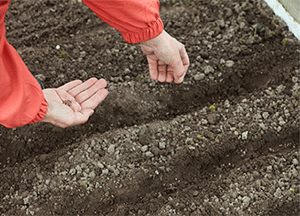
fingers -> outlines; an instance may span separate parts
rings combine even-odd
[[[62,86],[57,89],[61,90],[68,91],[81,84],[82,84],[82,81],[80,80],[76,80],[69,82]]]
[[[99,80],[96,78],[90,78],[90,79],[83,83],[69,90],[68,89],[68,93],[72,95],[74,97],[80,93],[88,89],[93,85],[95,85],[93,84]]]
[[[103,79],[99,79],[101,80],[96,81],[93,85],[86,89],[82,91],[78,94],[75,96],[76,100],[81,104],[85,101],[87,100],[100,90],[105,88],[107,86],[107,82]]]
[[[149,58],[146,59],[148,59],[149,69],[150,75],[153,80],[157,80],[158,78],[158,70],[157,65],[158,67],[158,62],[157,60],[153,60]]]
[[[102,89],[100,90],[99,90],[93,95],[88,99],[86,100],[82,103],[81,104],[82,109],[94,109],[105,99],[108,94],[108,91],[106,89]]]
[[[159,60],[153,60],[149,58],[148,57],[149,69],[150,75],[153,80],[158,80],[160,82],[165,82],[167,79],[167,65],[163,62]],[[172,79],[173,81],[173,78]]]
[[[167,66],[164,62],[160,61],[158,61],[158,81],[161,82],[165,82],[167,77]]]
[[[160,82],[170,82],[174,81],[175,83],[179,83],[183,82],[185,76],[188,69],[189,65],[190,64],[188,55],[185,48],[183,44],[174,39],[172,42],[175,47],[172,51],[168,52],[164,55],[158,54],[156,53],[147,55],[147,59],[149,64],[149,67],[150,75],[153,80],[157,80]]]
[[[190,63],[189,62],[188,54],[187,53],[185,48],[181,43],[181,47],[179,51],[180,56],[180,60],[179,60],[174,68],[177,69],[174,72],[174,82],[178,84],[179,83],[183,82],[184,76],[185,76],[188,69]]]
[[[173,75],[171,72],[167,72],[167,75],[166,82],[170,83],[171,82],[174,80]]]
[[[180,55],[182,62],[185,67],[187,66],[187,68],[190,64],[188,55],[184,46],[183,44],[180,50]]]

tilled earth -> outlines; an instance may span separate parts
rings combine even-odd
[[[300,198],[299,132],[300,42],[289,32],[287,27],[262,0],[237,0],[187,1],[169,0],[161,1],[161,16],[164,22],[166,31],[186,45],[191,64],[184,83],[178,85],[153,82],[149,75],[146,57],[142,54],[139,45],[126,44],[119,33],[104,23],[83,4],[74,0],[12,0],[6,19],[7,39],[17,50],[32,73],[40,78],[48,88],[56,87],[75,79],[87,80],[92,77],[105,78],[108,82],[109,95],[86,124],[66,129],[61,129],[48,124],[34,124],[15,129],[0,128],[0,215],[219,215],[298,215]]]

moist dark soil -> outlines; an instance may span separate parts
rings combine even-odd
[[[290,34],[287,27],[277,18],[269,8],[262,6],[261,1],[243,1],[233,0],[211,1],[161,1],[161,17],[164,22],[166,31],[185,45],[190,59],[191,64],[184,83],[179,85],[154,82],[149,77],[147,61],[138,44],[133,45],[125,43],[120,33],[103,22],[87,7],[80,2],[69,0],[58,1],[52,0],[12,0],[6,19],[7,39],[16,49],[33,75],[41,77],[46,88],[55,88],[75,79],[87,80],[92,77],[107,79],[110,94],[99,106],[86,124],[65,129],[41,123],[10,129],[0,126],[0,175],[6,175],[0,181],[8,188],[19,183],[14,173],[6,172],[11,169],[25,169],[27,164],[37,163],[46,170],[53,169],[57,157],[68,151],[73,146],[100,134],[108,133],[113,138],[116,130],[163,121],[170,122],[176,117],[192,113],[212,104],[221,104],[228,99],[233,105],[245,98],[257,97],[265,89],[284,85],[286,94],[291,95],[293,71],[299,68],[299,41]],[[294,143],[298,149],[299,141],[299,127],[291,126],[288,121],[277,137],[271,130],[264,135],[248,140],[242,148],[239,141],[230,136],[222,140],[222,148],[214,149],[208,147],[207,152],[196,151],[192,155],[187,153],[187,148],[177,152],[169,161],[171,171],[160,179],[148,177],[136,172],[136,182],[131,182],[127,177],[123,176],[125,186],[119,190],[113,190],[114,198],[102,199],[104,191],[96,190],[83,197],[70,191],[64,194],[59,203],[60,207],[54,210],[50,200],[48,204],[42,204],[46,215],[87,215],[159,215],[158,210],[169,201],[164,197],[172,194],[176,197],[189,199],[189,194],[197,188],[202,194],[213,195],[210,189],[217,185],[222,185],[222,181],[215,178],[218,164],[235,164],[236,168],[249,164],[260,164],[261,168],[265,162],[260,158],[273,154],[283,154],[296,151],[292,148],[286,148],[274,153],[269,151],[284,143]],[[299,213],[299,205],[296,201],[274,206],[268,210],[269,215],[295,215]],[[203,71],[209,64],[214,70],[204,80],[193,79],[196,74]],[[248,160],[241,159],[239,151],[248,148]],[[182,206],[178,206],[179,215],[191,215]],[[0,208],[2,215],[7,215],[11,207]],[[234,66],[227,66],[221,59],[234,61]],[[224,176],[229,175],[231,167],[221,171]],[[181,179],[180,183],[168,187],[175,179]],[[35,159],[47,155],[47,162]],[[206,211],[207,215],[219,215],[219,213]],[[132,155],[142,161],[144,156]],[[159,199],[157,194],[162,194],[163,198]]]

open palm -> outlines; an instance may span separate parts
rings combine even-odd
[[[64,128],[70,126],[81,124],[86,122],[90,116],[94,113],[94,109],[104,100],[108,93],[108,92],[105,88],[107,84],[103,78],[99,80],[95,78],[92,78],[83,83],[79,80],[72,81],[58,88],[51,88],[43,90],[44,96],[48,103],[46,117],[41,121],[51,123],[57,126]]]

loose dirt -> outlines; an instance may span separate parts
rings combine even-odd
[[[57,1],[53,0],[12,0],[6,19],[7,39],[17,50],[32,73],[42,79],[46,88],[56,87],[75,79],[87,80],[92,77],[103,78],[108,81],[109,96],[102,102],[88,122],[83,125],[64,129],[40,123],[15,129],[0,128],[0,214],[5,215],[202,215],[299,215],[299,209],[299,108],[300,68],[299,60],[300,43],[288,30],[287,26],[261,0],[183,1],[161,1],[161,16],[164,22],[166,31],[186,45],[191,64],[184,82],[180,85],[154,82],[149,75],[147,61],[139,46],[126,44],[119,33],[104,23],[82,3],[70,0]]]

